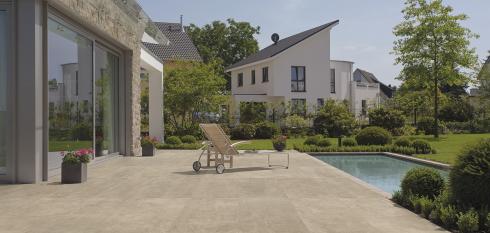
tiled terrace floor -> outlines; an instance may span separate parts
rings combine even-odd
[[[222,175],[215,174],[214,170],[204,171],[197,175],[192,172],[191,165],[196,158],[196,151],[164,151],[153,157],[119,157],[97,165],[89,167],[89,182],[79,185],[60,185],[58,176],[48,183],[35,185],[0,185],[0,232],[64,233],[73,232],[88,233],[93,232],[138,233],[161,232],[289,232],[371,232],[375,233],[424,232],[443,232],[440,228],[404,209],[397,207],[379,192],[354,180],[344,173],[305,154],[291,153],[291,169],[275,168],[266,168],[267,157],[262,154],[236,158],[236,168],[228,170]]]

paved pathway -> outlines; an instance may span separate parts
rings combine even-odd
[[[267,157],[259,155],[236,158],[236,169],[227,170],[223,175],[216,175],[214,170],[204,171],[197,175],[191,171],[191,165],[196,156],[196,152],[165,151],[152,158],[134,157],[121,157],[89,167],[89,181],[81,185],[60,185],[58,176],[48,183],[35,185],[0,185],[0,233],[36,233],[106,232],[125,233],[176,232],[279,232],[283,233],[316,232],[374,233],[427,232],[444,232],[439,227],[402,208],[397,207],[379,192],[356,181],[344,173],[305,154],[295,153],[291,154],[291,166],[288,170],[280,168],[266,169]],[[280,162],[281,157],[273,157],[273,162]]]

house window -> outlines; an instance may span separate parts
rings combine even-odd
[[[361,114],[362,116],[366,116],[367,114],[367,102],[366,100],[362,100],[362,104],[361,105],[362,109],[361,110]]]
[[[306,115],[306,99],[292,99],[291,102],[291,113],[293,114],[302,115]]]
[[[238,76],[238,87],[242,87],[243,85],[243,73],[239,73]]]
[[[9,52],[9,39],[10,35],[9,24],[9,16],[7,10],[0,9],[0,181],[2,176],[3,175],[7,175],[8,150],[9,145],[8,141],[9,135],[8,136],[10,121],[8,121],[8,117],[9,110],[7,105],[10,96],[8,94],[9,91],[8,86],[9,80],[10,78],[8,72],[9,62],[10,60],[8,50]]]
[[[256,79],[255,70],[252,70],[251,73],[251,83],[252,85],[255,84],[256,80],[255,77]]]
[[[268,70],[269,71],[268,67],[264,67],[262,70],[262,82],[268,82],[269,80],[269,74]]]
[[[335,69],[331,69],[330,85],[330,92],[332,93],[336,93],[336,82]]]
[[[291,91],[294,92],[304,92],[306,91],[305,86],[305,67],[303,66],[292,66],[291,69]]]
[[[317,101],[317,105],[318,109],[322,108],[324,105],[324,99],[322,98],[318,98]]]

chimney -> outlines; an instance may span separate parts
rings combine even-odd
[[[183,15],[180,15],[180,24],[182,32],[185,32],[183,24]]]

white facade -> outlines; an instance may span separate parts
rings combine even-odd
[[[296,99],[304,100],[310,113],[315,111],[318,105],[330,99],[341,101],[347,100],[352,104],[351,108],[353,112],[359,115],[358,109],[363,99],[376,104],[379,88],[369,87],[365,88],[353,81],[353,62],[330,60],[330,32],[334,24],[295,44],[274,56],[252,63],[228,69],[227,72],[231,73],[232,107],[232,113],[239,120],[239,102],[289,103]],[[292,67],[304,67],[304,91],[294,91],[292,86],[296,83],[292,82],[293,72],[297,69]],[[266,66],[268,70],[268,81],[263,81],[263,70]],[[253,71],[255,71],[255,84],[252,80]]]

